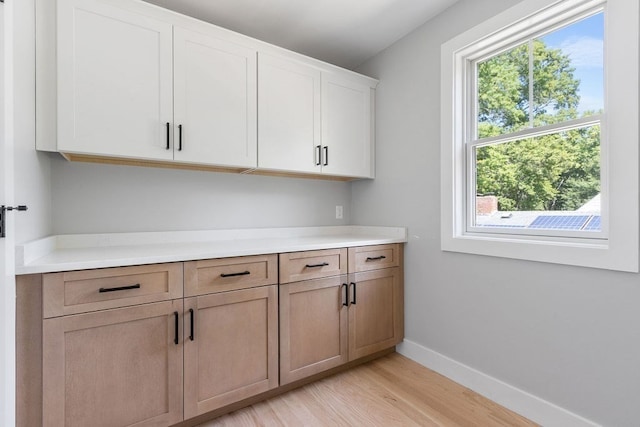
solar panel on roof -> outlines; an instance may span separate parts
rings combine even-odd
[[[540,229],[570,230],[580,230],[590,218],[590,215],[539,215],[529,226],[529,228]]]
[[[601,217],[602,216],[596,215],[591,218],[591,220],[584,226],[583,230],[588,231],[601,231]]]

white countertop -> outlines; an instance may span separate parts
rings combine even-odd
[[[407,242],[407,229],[403,227],[384,227],[340,226],[331,227],[268,228],[258,229],[214,230],[175,232],[150,232],[51,236],[21,245],[16,248],[16,274],[20,275],[123,266],[264,254]]]

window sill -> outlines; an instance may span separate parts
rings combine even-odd
[[[599,239],[546,239],[536,236],[511,236],[483,234],[481,235],[469,233],[456,236],[442,236],[442,250],[446,251],[533,261],[630,272],[638,272],[638,259],[634,255],[634,251],[623,253],[618,248],[612,247],[611,241]]]

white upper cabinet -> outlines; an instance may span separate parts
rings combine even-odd
[[[167,149],[166,123],[173,122],[172,85],[172,25],[94,0],[58,0],[58,105],[58,150],[68,152],[153,159],[172,159],[172,152]]]
[[[258,167],[268,169],[315,173],[321,173],[320,149],[321,145],[321,105],[320,100],[321,74],[319,70],[297,62],[260,53],[258,63],[258,114],[259,154]]]
[[[313,66],[283,57],[276,57],[260,53],[258,57],[258,102],[259,168],[320,174],[358,178],[373,178],[373,142],[371,129],[372,104],[370,79],[361,79],[349,73],[345,76],[332,71],[323,71]]]
[[[322,84],[322,128],[323,150],[323,172],[332,175],[368,178],[373,176],[373,145],[371,128],[372,120],[371,87],[333,73],[323,73]]]
[[[256,114],[256,51],[199,33],[176,27],[174,31],[174,156],[175,160],[193,163],[202,163],[206,158],[208,162],[240,167],[255,168],[257,160]]]
[[[40,150],[60,152],[69,159],[144,164],[155,162],[165,166],[279,173],[334,176],[341,179],[373,178],[372,94],[378,81],[138,0],[36,0],[36,51],[38,66],[36,72],[36,147]]]
[[[68,153],[155,160],[168,160],[187,163],[246,168],[255,168],[257,160],[256,113],[256,51],[209,35],[184,29],[143,14],[95,0],[58,0],[58,150]]]

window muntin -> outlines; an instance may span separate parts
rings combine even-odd
[[[606,238],[606,219],[602,217],[598,201],[603,188],[601,176],[601,124],[604,113],[604,12],[600,9],[575,18],[568,24],[535,34],[502,50],[468,62],[473,79],[471,85],[473,95],[471,137],[467,144],[467,232]],[[557,227],[553,220],[539,222],[537,218],[562,217],[570,222],[572,216],[581,217],[587,208],[591,211],[589,218],[579,226]]]

